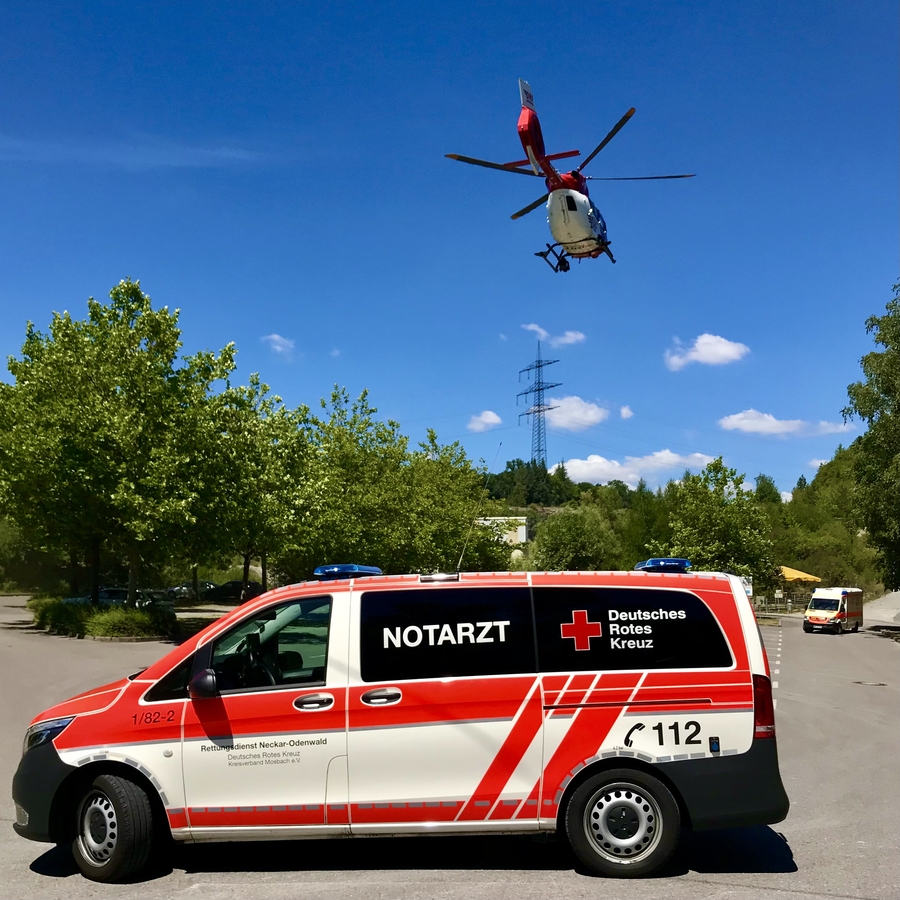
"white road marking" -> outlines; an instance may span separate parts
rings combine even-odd
[[[777,689],[779,687],[779,683],[777,681],[773,681],[772,684],[773,689]]]

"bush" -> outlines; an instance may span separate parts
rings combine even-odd
[[[85,634],[85,625],[93,610],[88,606],[73,604],[65,604],[61,599],[45,598],[30,603],[34,613],[34,623],[36,627],[43,628],[56,633],[80,637]]]
[[[534,563],[538,569],[554,571],[577,570],[595,570],[614,568],[620,549],[619,542],[610,523],[597,507],[563,508],[546,519],[538,528],[535,542]]]
[[[100,610],[91,615],[86,624],[86,635],[101,637],[166,637],[171,635],[175,626],[175,617],[173,613],[161,610],[112,607]]]
[[[169,637],[173,635],[176,625],[176,617],[172,611],[161,609],[137,609],[118,606],[98,609],[90,605],[68,604],[58,599],[41,599],[31,603],[35,627],[46,629],[52,632],[78,637],[87,635],[99,637]]]

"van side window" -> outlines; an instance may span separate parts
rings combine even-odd
[[[710,610],[698,596],[690,592],[662,589],[620,588],[537,587],[533,590],[538,639],[538,661],[541,672],[592,670],[628,670],[728,668],[733,665],[732,654],[721,628]]]
[[[211,666],[216,674],[218,689],[223,692],[279,686],[324,684],[325,679],[332,598],[328,596],[298,600],[261,610],[218,639],[212,647]]]
[[[143,699],[147,702],[180,700],[188,697],[187,687],[192,672],[193,656],[189,656],[148,690]]]
[[[524,587],[442,587],[398,591],[384,590],[367,592],[362,595],[360,635],[361,674],[363,682],[375,682],[536,672],[529,589]]]

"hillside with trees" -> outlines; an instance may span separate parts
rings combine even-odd
[[[89,583],[95,599],[101,582],[127,580],[132,593],[141,585],[169,583],[238,565],[245,585],[252,567],[281,583],[306,579],[318,564],[345,560],[378,565],[387,573],[453,570],[465,545],[465,570],[509,568],[510,550],[497,529],[471,526],[476,516],[527,516],[532,539],[514,565],[544,569],[621,569],[654,555],[685,556],[697,567],[750,575],[762,591],[778,586],[778,566],[786,565],[817,575],[827,584],[858,585],[870,592],[900,586],[900,287],[883,315],[865,323],[879,348],[861,359],[864,380],[850,386],[845,418],[859,417],[868,431],[819,468],[811,482],[801,476],[786,503],[771,477],[761,473],[752,482],[719,459],[653,490],[646,485],[573,483],[562,463],[551,467],[517,458],[487,477],[457,443],[443,445],[432,430],[414,447],[396,422],[380,420],[365,391],[354,400],[339,386],[316,406],[289,407],[253,374],[246,385],[234,385],[235,346],[183,356],[178,311],[155,307],[137,282],[125,280],[113,287],[106,304],[90,299],[85,320],[55,312],[46,335],[28,323],[21,354],[8,360],[12,381],[0,383],[0,578],[8,588],[77,593]]]

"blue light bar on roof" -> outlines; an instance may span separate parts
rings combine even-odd
[[[355,577],[376,576],[384,575],[382,571],[379,567],[352,564],[333,564],[316,567],[313,574],[317,580],[330,580],[343,579]]]
[[[653,558],[637,563],[634,568],[637,571],[659,573],[663,572],[678,573],[686,573],[691,566],[691,561],[681,558]]]

